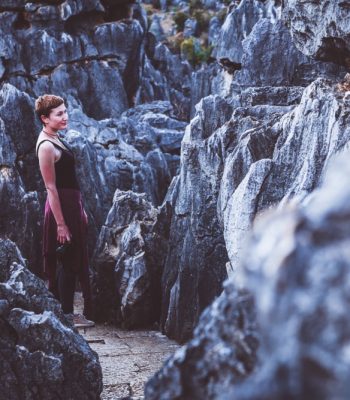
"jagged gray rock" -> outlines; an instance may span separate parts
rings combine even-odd
[[[245,239],[255,215],[273,205],[282,204],[293,198],[301,200],[317,187],[323,171],[332,155],[342,149],[350,141],[350,132],[348,128],[348,103],[341,92],[337,92],[328,81],[320,79],[305,89],[301,102],[294,110],[283,116],[276,114],[268,124],[251,129],[255,125],[247,125],[250,130],[249,134],[243,136],[235,150],[227,156],[221,183],[218,206],[219,217],[224,226],[226,244],[231,264],[234,269],[240,264],[241,251],[244,246]]]
[[[156,14],[154,16],[153,14],[151,25],[150,23],[149,32],[150,32],[154,35],[157,40],[157,41],[161,41],[165,40],[165,37],[163,29],[162,29],[160,17]]]
[[[214,311],[219,304],[235,304],[226,292],[205,312],[193,339],[172,358],[165,365],[147,385],[145,394],[151,399],[166,393],[172,398],[202,398],[226,400],[233,399],[275,399],[348,398],[346,381],[350,364],[346,357],[339,363],[339,354],[344,354],[344,348],[348,346],[346,329],[347,289],[345,276],[350,255],[347,249],[350,230],[346,228],[350,192],[346,184],[349,171],[348,152],[343,157],[343,164],[335,164],[322,190],[317,190],[332,157],[350,145],[349,116],[349,93],[340,91],[325,79],[319,79],[304,90],[300,104],[296,106],[287,105],[242,107],[235,110],[230,121],[230,128],[237,136],[230,135],[227,124],[219,130],[225,143],[225,167],[221,180],[221,189],[218,204],[218,216],[224,227],[225,242],[230,262],[234,267],[235,284],[239,283],[256,294],[259,320],[258,324],[262,328],[263,346],[255,373],[240,386],[238,380],[221,381],[206,362],[212,355],[212,343],[216,343],[219,348],[222,341],[221,330],[230,328],[225,319],[220,321]],[[253,244],[245,250],[247,235],[255,215],[277,204],[281,210],[275,217],[259,223]],[[240,347],[232,343],[226,359],[224,355],[214,371],[226,370],[227,363],[238,361],[232,354]],[[287,211],[284,206],[288,203],[305,203],[304,209]],[[335,297],[342,305],[334,318],[332,301]],[[240,330],[232,329],[226,338],[233,338],[242,334]],[[234,188],[227,203],[223,197],[227,188]],[[174,196],[172,202],[176,204],[178,193],[172,189]],[[215,334],[204,328],[215,325]],[[231,377],[237,371],[231,364]],[[317,332],[315,341],[315,326],[320,328]],[[328,334],[339,328],[335,335]],[[195,373],[185,375],[188,370]],[[344,282],[340,287],[336,282]]]
[[[133,109],[118,119],[110,118],[100,122],[88,117],[74,97],[68,95],[67,100],[70,117],[70,129],[64,134],[64,138],[74,151],[77,163],[77,174],[85,205],[89,218],[89,241],[90,253],[94,249],[99,232],[109,210],[116,188],[146,193],[148,198],[153,204],[158,205],[162,202],[171,179],[177,172],[181,142],[184,132],[185,123],[174,118],[172,105],[168,102],[154,102]],[[41,247],[43,204],[46,196],[34,149],[40,126],[33,113],[34,101],[25,93],[21,92],[9,84],[4,84],[0,92],[0,118],[3,118],[0,130],[1,151],[0,162],[2,173],[0,177],[2,190],[0,196],[1,212],[0,233],[14,240],[29,261],[30,269],[40,275],[41,270]],[[19,224],[24,229],[18,230]],[[24,121],[19,126],[18,121]]]
[[[300,105],[281,117],[284,107],[280,107],[280,114],[270,106],[270,116],[265,112],[264,128],[251,128],[253,120],[249,121],[256,107],[237,109],[232,119],[237,125],[232,130],[242,133],[226,160],[236,158],[237,163],[230,166],[231,176],[222,176],[223,185],[229,185],[240,176],[244,176],[232,195],[231,214],[224,223],[230,232],[225,231],[225,240],[231,264],[240,265],[224,292],[203,314],[192,340],[165,363],[164,367],[146,384],[146,399],[162,398],[239,400],[270,399],[348,398],[347,380],[350,364],[347,358],[339,356],[348,345],[347,335],[347,281],[344,277],[350,260],[349,250],[348,205],[350,193],[346,184],[350,166],[348,152],[343,155],[341,163],[334,164],[322,190],[316,190],[333,155],[349,146],[349,94],[338,92],[325,80],[320,79],[305,89]],[[253,290],[258,310],[258,323],[262,336],[262,349],[257,363],[256,346],[251,354],[251,369],[238,369],[235,363],[243,359],[238,353],[242,346],[233,340],[242,336],[247,320],[242,316],[240,328],[233,327],[229,318],[234,316],[237,305],[229,293],[236,293],[234,286],[238,282],[242,286]],[[271,182],[276,182],[274,190],[285,195],[284,200],[280,199],[279,211],[272,217],[260,218],[251,244],[244,252],[242,242],[233,243],[233,238],[240,237],[242,229],[248,231],[252,221]],[[237,171],[249,154],[258,159],[246,170]],[[214,355],[223,347],[223,338],[230,343],[227,350],[218,363]],[[306,203],[303,208],[287,210],[284,205],[287,201]],[[251,333],[257,346],[258,337],[252,317]],[[281,160],[288,161],[288,176],[284,174]],[[221,373],[228,367],[231,373],[221,379]],[[235,259],[235,251],[239,253],[244,265]],[[284,185],[277,179],[277,171],[281,172]],[[343,306],[334,308],[334,299]],[[315,137],[314,130],[324,133]],[[249,377],[254,365],[256,373]],[[220,308],[231,311],[226,315]],[[323,123],[320,114],[327,126],[321,129]],[[305,164],[301,168],[297,160]],[[237,370],[242,373],[237,379]],[[289,124],[296,125],[293,130]],[[309,142],[315,140],[314,146]]]
[[[58,395],[67,399],[99,399],[102,388],[102,374],[97,354],[91,350],[89,346],[66,318],[63,313],[60,305],[47,290],[43,281],[34,276],[26,267],[24,260],[15,244],[8,240],[0,239],[0,367],[2,378],[0,384],[0,398],[18,400],[26,399],[31,400],[57,399]]]
[[[247,107],[245,106],[265,105],[286,106],[299,104],[305,87],[293,86],[286,87],[284,86],[277,87],[265,86],[260,87],[251,87],[247,88],[240,92],[235,101],[240,106]]]
[[[243,54],[242,42],[249,34],[258,20],[265,14],[265,8],[263,2],[256,0],[242,0],[237,7],[233,7],[231,11],[227,16],[223,25],[222,24],[220,35],[217,42],[217,46],[213,53],[218,60],[223,59],[228,59],[233,69],[240,69],[240,66]]]
[[[150,326],[159,320],[160,308],[160,288],[161,272],[166,252],[166,244],[164,234],[164,228],[158,223],[159,213],[150,203],[146,201],[145,195],[117,190],[113,200],[113,205],[101,230],[92,262],[94,269],[94,292],[96,307],[96,318],[100,320],[109,320],[127,328],[134,328]]]
[[[242,69],[235,74],[233,80],[233,86],[247,87],[252,86],[306,86],[319,77],[332,78],[336,78],[340,79],[343,75],[344,71],[334,64],[318,62],[312,60],[299,51],[294,45],[289,31],[281,20],[271,23],[268,19],[264,18],[258,21],[254,26],[250,34],[243,42]],[[284,53],[284,57],[280,56]]]
[[[202,65],[201,68],[193,72],[191,78],[192,87],[191,88],[191,119],[195,114],[195,107],[201,99],[210,95],[211,94],[216,94],[220,95],[220,93],[215,93],[212,82],[213,79],[217,73],[217,65],[213,64],[207,65]]]
[[[203,312],[194,333],[195,338],[189,342],[168,359],[162,367],[147,383],[145,387],[145,400],[152,400],[189,399],[194,400],[217,399],[236,383],[241,382],[246,376],[250,374],[256,364],[258,340],[256,332],[255,309],[251,294],[243,291],[237,291],[232,283],[228,283],[220,297],[214,301],[212,305]]]
[[[134,19],[128,11],[127,4],[133,1],[120,1],[116,2],[93,0],[85,1],[66,1],[47,4],[25,3],[15,6],[6,5],[0,8],[0,48],[1,52],[0,71],[0,79],[13,85],[22,91],[26,92],[32,97],[36,97],[46,92],[59,93],[73,96],[83,108],[84,112],[93,118],[100,119],[118,116],[129,107],[134,105],[137,99],[137,94],[149,69],[143,67],[145,47],[144,39],[147,28],[147,16],[139,3],[134,6]],[[182,119],[187,117],[189,110],[189,68],[177,57],[168,53],[161,61],[157,55],[153,61],[154,71],[150,72],[150,80],[157,72],[156,65],[166,63],[168,72],[163,78],[165,88],[153,93],[148,90],[149,100],[171,100]],[[140,75],[142,68],[144,71],[142,81]]]
[[[251,242],[244,261],[244,271],[241,275],[241,284],[248,285],[256,298],[258,321],[261,333],[260,367],[242,386],[229,391],[224,399],[256,400],[275,399],[312,399],[348,398],[350,394],[348,383],[350,362],[346,352],[349,345],[349,282],[348,277],[350,264],[349,243],[349,204],[350,194],[348,182],[350,173],[349,152],[347,151],[336,160],[327,173],[322,187],[310,196],[303,206],[287,208],[259,220],[253,231]]]
[[[186,121],[189,119],[190,107],[190,98],[189,94],[191,86],[191,81],[190,79],[192,70],[190,65],[187,61],[183,61],[179,55],[171,53],[169,49],[163,44],[159,44],[155,47],[152,62],[165,77],[169,87],[168,91],[170,100],[174,107],[175,114],[178,118]]]
[[[288,22],[290,27],[294,42],[298,49],[309,56],[311,56],[318,60],[329,61],[349,68],[350,64],[350,21],[349,4],[345,1],[330,2],[324,3],[321,8],[317,3],[296,0],[287,0],[283,11],[284,17]]]
[[[222,232],[216,217],[216,201],[222,172],[223,160],[219,151],[220,145],[220,134],[215,132],[230,118],[232,110],[226,101],[217,96],[209,96],[201,101],[197,107],[197,113],[188,127],[183,140],[181,152],[182,162],[180,173],[180,177],[177,181],[176,199],[172,206],[169,245],[162,281],[162,308],[161,323],[163,331],[169,336],[180,341],[188,339],[191,335],[200,313],[221,291],[221,285],[226,276],[225,264],[227,260],[226,250],[223,241]],[[188,304],[193,305],[189,309]]]
[[[36,238],[41,235],[41,216],[40,203],[41,199],[37,192],[38,188],[38,169],[33,151],[35,129],[37,125],[32,112],[33,103],[29,96],[16,90],[12,85],[4,84],[0,92],[0,145],[1,149],[0,158],[0,236],[9,238],[19,246],[25,258],[29,260],[29,268],[34,272],[39,274],[41,270],[41,249],[40,242]]]

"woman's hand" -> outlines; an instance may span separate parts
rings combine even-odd
[[[67,225],[63,224],[59,224],[61,225],[57,225],[57,241],[61,244],[65,243],[66,241],[70,242],[72,236],[69,229]]]

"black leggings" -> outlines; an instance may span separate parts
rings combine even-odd
[[[57,290],[56,297],[60,302],[62,306],[63,312],[66,314],[73,313],[74,309],[73,307],[74,301],[74,297],[77,274],[69,268],[65,267],[59,262],[57,266],[57,272],[56,276],[57,286]]]

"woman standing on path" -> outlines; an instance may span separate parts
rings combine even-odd
[[[62,98],[54,95],[42,95],[35,101],[35,111],[43,125],[43,128],[39,135],[36,146],[40,169],[47,192],[47,198],[45,206],[43,244],[44,272],[49,282],[49,289],[61,303],[63,312],[73,318],[74,323],[78,325],[90,326],[95,324],[84,317],[91,318],[92,314],[91,293],[89,275],[87,244],[87,216],[83,207],[78,182],[76,176],[74,154],[68,146],[59,136],[58,131],[66,129],[68,121],[67,109]],[[76,280],[78,278],[80,282],[84,299],[84,315],[74,314],[73,304]],[[57,259],[61,261],[58,266]]]

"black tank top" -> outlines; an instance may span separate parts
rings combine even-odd
[[[67,150],[50,140],[46,139],[39,143],[37,150],[37,155],[40,146],[43,142],[48,141],[50,142],[62,152],[60,159],[53,165],[55,165],[56,185],[57,189],[61,189],[66,188],[75,189],[79,190],[79,187],[75,171],[75,162],[73,153],[66,144],[60,139],[61,143],[69,150]]]

